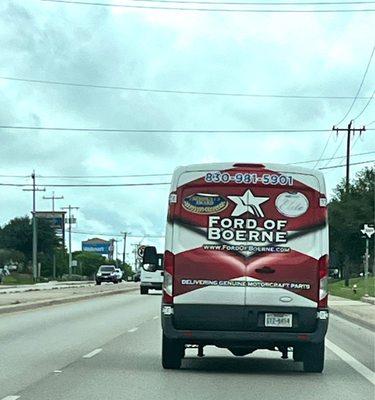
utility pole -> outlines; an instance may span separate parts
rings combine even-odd
[[[55,196],[55,192],[53,191],[51,197],[45,196],[43,196],[43,199],[50,200],[52,200],[52,212],[56,211],[55,210],[55,200],[64,199],[64,196]],[[57,278],[56,277],[56,259],[55,250],[54,248],[52,257],[53,259],[53,273],[52,271],[53,279]]]
[[[352,127],[353,123],[353,120],[351,120],[347,128],[337,128],[333,125],[332,131],[336,131],[337,135],[340,132],[346,132],[347,134],[347,138],[346,159],[346,183],[345,187],[346,189],[346,193],[349,193],[350,176],[350,172],[349,168],[350,164],[350,144],[351,134],[352,132],[354,136],[357,131],[361,136],[362,132],[366,131],[365,125],[361,128],[354,128]]]
[[[125,261],[126,249],[126,241],[128,233],[129,232],[121,232],[122,235],[123,233],[123,255],[122,259],[123,265],[125,265]]]
[[[134,252],[134,266],[136,272],[138,270],[137,255],[138,244],[134,244],[133,242],[132,246],[134,247],[133,254]]]
[[[72,274],[72,231],[71,233],[72,228],[73,218],[71,213],[73,209],[79,210],[79,207],[74,207],[70,205],[67,207],[62,207],[60,208],[64,210],[68,210],[68,223],[69,243],[69,276],[73,275]]]
[[[23,191],[32,191],[33,193],[33,200],[32,223],[33,230],[32,247],[32,266],[33,278],[34,282],[35,282],[38,276],[37,261],[37,228],[36,205],[36,192],[39,191],[45,191],[45,188],[41,189],[36,187],[35,171],[34,169],[31,175],[32,181],[32,189],[23,189]]]
[[[54,213],[55,209],[55,200],[61,199],[65,199],[64,198],[63,196],[55,196],[55,192],[53,190],[51,197],[43,196],[43,199],[50,200],[52,200],[52,210]]]
[[[113,239],[113,243],[115,244],[114,254],[115,258],[116,266],[118,269],[118,244],[119,240],[115,239]]]
[[[369,260],[370,256],[369,251],[369,242],[372,237],[375,233],[375,229],[374,224],[364,224],[362,229],[361,230],[362,234],[366,241],[366,249],[364,257],[364,268],[365,290],[365,297],[369,297],[368,290],[368,286],[369,264]]]

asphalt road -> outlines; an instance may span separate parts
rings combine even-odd
[[[281,360],[279,352],[259,351],[239,359],[223,349],[207,348],[205,357],[199,360],[194,349],[189,350],[180,371],[163,371],[160,362],[161,335],[159,312],[161,295],[140,296],[137,291],[122,295],[89,300],[0,316],[0,400],[52,400],[81,400],[164,399],[202,399],[207,400],[247,398],[264,400],[273,399],[326,399],[333,400],[374,399],[374,385],[366,377],[374,367],[374,334],[368,330],[334,316],[331,317],[327,346],[326,367],[323,374],[306,374],[302,372],[302,365],[291,360]]]

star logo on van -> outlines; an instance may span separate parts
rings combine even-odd
[[[269,200],[269,197],[255,197],[249,188],[242,196],[228,196],[228,198],[236,204],[236,206],[232,213],[232,216],[239,216],[247,212],[249,212],[254,215],[258,217],[264,217],[264,214],[260,206],[263,203]]]

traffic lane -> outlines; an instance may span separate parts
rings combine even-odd
[[[173,399],[186,400],[196,399],[213,400],[230,398],[245,398],[260,399],[281,398],[314,400],[318,399],[345,400],[372,398],[374,391],[373,385],[332,352],[327,349],[326,366],[324,374],[310,374],[302,372],[302,363],[296,363],[291,360],[282,360],[277,352],[259,351],[249,356],[239,358],[230,355],[227,350],[208,347],[204,358],[197,358],[193,349],[187,350],[187,357],[183,361],[181,370],[163,370],[161,364],[161,337],[160,320],[154,318],[141,324],[137,331],[125,333],[104,346],[102,351],[90,359],[81,359],[65,368],[61,373],[51,373],[49,377],[37,383],[25,391],[18,394],[21,400],[82,400],[123,399],[130,398],[134,400],[149,398],[157,400]]]
[[[327,338],[358,360],[368,368],[373,371],[375,371],[375,333],[370,330],[332,314],[330,314],[329,328],[328,329]]]
[[[10,393],[17,392],[31,384],[38,381],[54,370],[59,370],[91,350],[101,346],[117,336],[138,325],[158,313],[160,309],[160,296],[140,296],[138,292],[131,292],[120,295],[98,298],[22,312],[0,315],[0,346],[1,350],[0,361],[0,400]]]

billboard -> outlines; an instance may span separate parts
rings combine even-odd
[[[63,230],[64,228],[65,211],[57,211],[59,212],[53,211],[37,211],[39,212],[35,212],[35,217],[40,219],[44,219],[48,220],[53,228],[57,230]]]
[[[82,241],[82,251],[108,255],[110,256],[113,252],[113,245],[112,241],[106,241],[102,239],[98,238],[94,238],[86,241]]]

